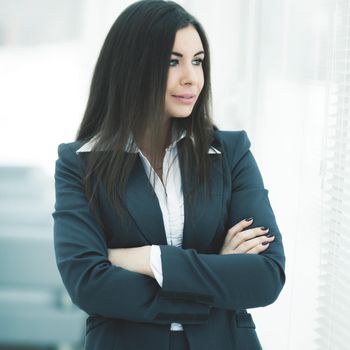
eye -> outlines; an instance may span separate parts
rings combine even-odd
[[[172,59],[171,61],[170,59],[170,64],[169,62],[170,66],[174,66],[176,65],[172,63],[174,63],[178,64],[179,60],[177,59]]]
[[[200,66],[202,64],[203,60],[204,59],[198,59],[194,60],[194,62],[198,62],[198,64],[196,65]]]
[[[177,65],[179,62],[179,60],[177,59],[172,59],[171,61],[170,59],[169,65],[173,67]],[[198,62],[194,65],[198,66],[202,65],[203,59],[195,59],[197,60],[193,60],[193,62]]]

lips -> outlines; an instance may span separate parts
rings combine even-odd
[[[172,95],[175,97],[179,97],[187,99],[191,99],[191,98],[195,97],[195,95],[190,93],[185,93],[187,94],[182,94]]]
[[[181,104],[184,105],[192,105],[196,100],[196,99],[195,95],[191,94],[183,94],[181,95],[172,95],[172,96],[176,102]]]

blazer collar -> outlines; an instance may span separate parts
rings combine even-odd
[[[90,140],[82,145],[76,152],[77,153],[91,152],[94,146],[98,140],[99,135],[97,135]],[[128,140],[128,141],[124,148],[124,151],[130,153],[139,153],[141,149],[139,149],[136,144],[136,148],[132,149],[132,144],[133,138],[132,134],[130,134]],[[173,147],[182,139],[187,136],[186,130],[183,130],[179,137],[176,140],[176,136],[174,132],[174,129],[172,129],[172,133],[171,138],[172,141],[168,148],[172,148]],[[221,152],[217,149],[211,145],[208,150],[208,154],[220,154]],[[195,142],[193,135],[190,135],[192,142]]]

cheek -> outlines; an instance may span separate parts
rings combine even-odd
[[[204,78],[204,74],[202,70],[198,78],[198,85],[200,89],[201,91],[204,85],[205,80]]]
[[[170,91],[171,91],[175,84],[176,79],[175,78],[174,73],[173,75],[170,71],[168,74],[167,81],[167,90]]]

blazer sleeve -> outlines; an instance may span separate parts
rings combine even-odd
[[[282,238],[268,196],[268,190],[264,188],[262,177],[255,160],[250,150],[250,142],[246,133],[243,129],[238,133],[238,137],[233,137],[232,133],[226,132],[224,146],[228,148],[224,151],[228,155],[231,172],[232,186],[229,214],[229,224],[227,229],[247,217],[253,216],[254,222],[248,228],[264,226],[270,228],[269,233],[274,234],[275,239],[264,252],[257,254],[233,254],[225,255],[197,253],[194,249],[181,249],[177,247],[160,245],[163,275],[163,284],[162,289],[163,295],[171,296],[174,292],[185,300],[201,300],[209,306],[231,310],[260,307],[273,303],[278,296],[285,282],[285,259]]]
[[[148,276],[127,270],[114,265],[109,261],[105,233],[98,224],[89,207],[82,183],[83,166],[82,159],[75,153],[70,144],[61,144],[58,150],[59,157],[56,162],[55,179],[56,200],[53,214],[54,222],[54,246],[57,265],[63,282],[74,304],[90,315],[96,315],[104,317],[124,319],[134,321],[161,324],[168,324],[172,322],[180,322],[184,324],[196,324],[205,323],[209,316],[209,306],[199,302],[167,297],[160,294],[160,287],[154,279]]]

